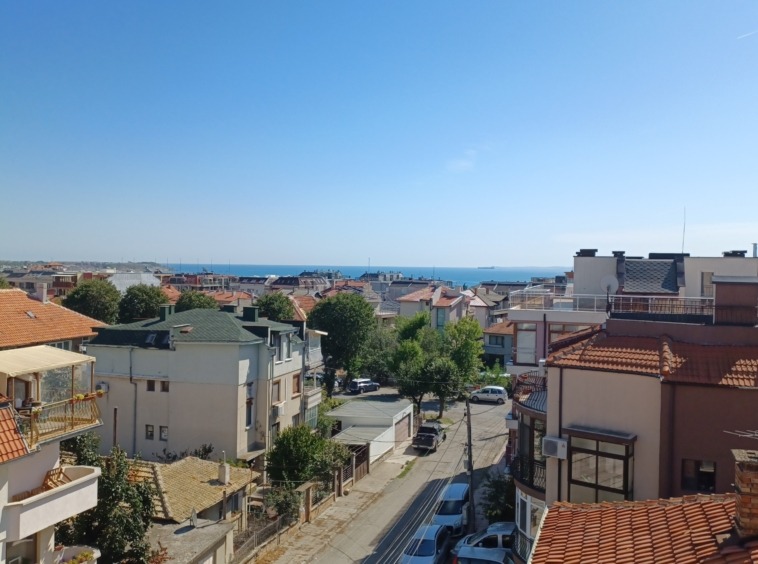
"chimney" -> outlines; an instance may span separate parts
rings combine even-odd
[[[257,322],[259,318],[259,306],[243,306],[243,321]]]
[[[41,282],[37,282],[39,283],[35,283],[35,291],[32,297],[43,303],[48,303],[47,287],[47,283]]]
[[[219,462],[218,473],[218,480],[222,485],[227,485],[231,482],[230,465],[226,461],[224,452],[223,460]]]
[[[546,359],[539,359],[538,364],[538,369],[539,375],[543,377],[546,376]]]
[[[722,253],[724,257],[743,258],[746,256],[747,252],[746,250],[732,250],[728,251],[725,251]]]
[[[221,306],[221,311],[234,314],[235,312],[236,314],[236,305],[234,304],[225,304]]]
[[[173,305],[167,304],[162,304],[159,311],[160,321],[166,321],[168,317],[173,313]]]
[[[757,259],[758,255],[758,243],[754,243],[752,245],[753,247],[753,251],[752,256]]]
[[[735,459],[735,488],[737,493],[736,514],[736,525],[738,533],[741,538],[758,536],[758,451],[733,449],[732,453]]]
[[[595,257],[597,253],[598,249],[580,249],[576,254],[577,257]]]

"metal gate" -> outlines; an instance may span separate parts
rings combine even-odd
[[[349,445],[350,450],[355,454],[355,466],[354,483],[358,481],[368,474],[370,461],[369,458],[369,445]]]
[[[395,447],[399,446],[403,441],[407,440],[410,436],[410,414],[408,414],[395,424]]]

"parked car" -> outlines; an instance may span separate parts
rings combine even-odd
[[[359,394],[363,393],[367,391],[375,391],[380,389],[379,383],[373,381],[367,378],[358,378],[351,381],[348,386],[348,391]]]
[[[468,546],[462,548],[458,554],[453,558],[453,564],[514,564],[511,551],[506,549],[500,549],[496,548],[492,549]]]
[[[323,385],[324,375],[323,373],[307,373],[304,377],[306,381],[311,381],[315,379],[315,380],[318,385]]]
[[[446,433],[441,424],[435,421],[427,421],[419,427],[415,436],[412,442],[412,447],[417,450],[436,451],[440,443],[446,439]]]
[[[406,547],[400,560],[401,564],[440,564],[446,561],[450,543],[450,535],[449,531],[445,526],[435,525],[423,525],[417,529],[408,545]]]
[[[508,399],[507,393],[504,387],[498,386],[486,386],[471,393],[470,400],[475,403],[482,401],[493,402],[499,404],[505,403]]]
[[[454,483],[446,486],[440,495],[436,512],[432,519],[433,524],[447,526],[453,536],[459,536],[463,534],[468,521],[468,510],[470,499],[469,487],[467,483]]]
[[[453,555],[457,555],[461,548],[465,546],[470,546],[484,548],[500,548],[511,549],[516,528],[515,522],[497,522],[490,525],[485,529],[473,534],[467,535],[460,539],[451,552]]]

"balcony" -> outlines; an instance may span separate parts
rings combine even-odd
[[[78,433],[100,426],[102,422],[100,412],[96,402],[96,394],[91,394],[79,399],[75,398],[46,404],[26,410],[21,409],[17,419],[19,428],[29,447],[33,448],[40,444],[52,441],[58,441]]]
[[[547,378],[538,371],[530,371],[517,376],[512,393],[512,398],[515,405],[524,407],[533,411],[538,411],[542,413],[546,413],[547,388]]]
[[[17,500],[7,504],[3,510],[3,518],[7,528],[7,541],[20,540],[92,508],[97,505],[98,481],[101,472],[99,468],[84,466],[64,466],[54,480],[46,478],[41,486],[30,491],[17,494],[11,498]]]
[[[523,562],[527,562],[530,556],[533,544],[533,540],[526,536],[523,532],[516,528],[513,541],[512,548],[516,554]]]
[[[511,471],[513,476],[516,481],[534,490],[544,493],[546,485],[546,476],[545,461],[540,461],[527,457],[521,456],[517,456],[513,458],[511,465]]]

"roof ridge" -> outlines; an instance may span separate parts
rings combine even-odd
[[[672,370],[674,357],[672,350],[673,341],[670,336],[663,334],[660,338],[660,373],[664,376],[669,376]]]

